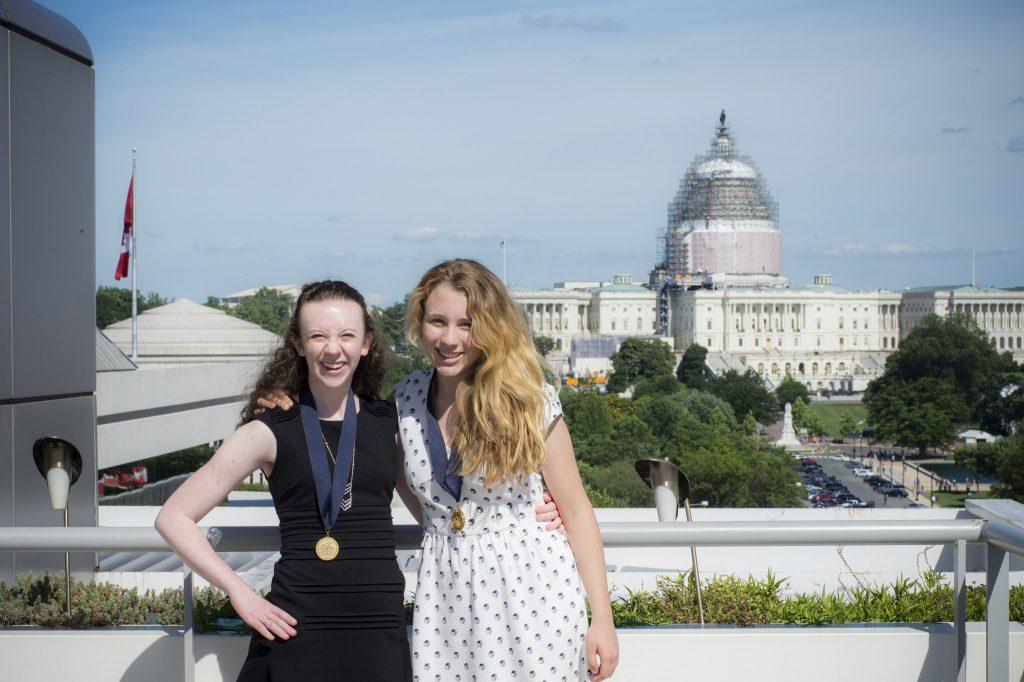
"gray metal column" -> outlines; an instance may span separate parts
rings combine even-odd
[[[96,525],[95,388],[95,127],[94,78],[91,49],[79,30],[62,17],[30,0],[5,0],[0,6],[0,229],[0,377],[0,524],[7,526],[63,526],[63,514],[51,510],[45,482],[34,465],[31,445],[42,436],[59,436],[72,442],[84,458],[81,478],[70,492],[70,525]],[[63,572],[63,557],[39,554],[0,555],[0,580],[10,581],[16,573],[31,571]],[[94,554],[74,556],[72,570],[93,571]]]
[[[1009,555],[1007,551],[988,543],[987,547],[986,638],[986,682],[1010,682],[1009,666]]]
[[[966,557],[967,543],[963,540],[959,540],[954,543],[954,573],[953,596],[955,637],[956,671],[955,682],[966,682]]]

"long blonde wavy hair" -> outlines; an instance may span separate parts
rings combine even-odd
[[[473,345],[480,350],[480,356],[468,381],[458,392],[456,402],[459,415],[452,444],[459,454],[461,473],[479,472],[491,487],[507,480],[522,480],[529,474],[540,471],[545,459],[545,396],[543,391],[544,375],[540,358],[519,307],[511,298],[504,284],[488,269],[474,260],[453,258],[429,269],[409,296],[406,333],[411,342],[423,346],[422,332],[427,298],[436,287],[447,286],[466,296]]]

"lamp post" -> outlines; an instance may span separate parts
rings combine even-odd
[[[33,445],[33,457],[38,470],[47,483],[51,506],[54,511],[62,511],[64,527],[68,527],[69,519],[68,512],[70,487],[80,478],[84,460],[77,448],[65,439],[57,437],[41,437]],[[66,613],[71,616],[71,594],[70,555],[65,551],[65,561]]]
[[[680,503],[684,508],[687,522],[692,522],[691,508],[689,503],[690,485],[687,476],[678,466],[666,459],[646,458],[635,461],[634,466],[638,474],[654,493],[659,522],[672,522],[676,520]],[[700,626],[704,626],[702,590],[696,550],[692,544],[690,548],[697,597]]]

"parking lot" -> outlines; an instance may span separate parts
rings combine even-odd
[[[819,455],[812,458],[815,464],[801,464],[801,471],[805,488],[812,486],[810,492],[820,489],[823,497],[819,499],[812,495],[808,495],[807,505],[825,507],[837,506],[860,507],[894,507],[899,508],[923,504],[927,507],[927,500],[922,499],[915,504],[913,492],[907,492],[907,497],[900,497],[898,490],[891,495],[886,495],[873,488],[866,482],[866,478],[855,475],[853,466],[860,468],[860,461],[852,458],[849,466],[837,455]],[[884,482],[899,489],[899,476],[894,484],[887,475]]]

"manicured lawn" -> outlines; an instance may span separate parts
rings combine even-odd
[[[840,437],[839,424],[844,415],[849,415],[862,430],[867,425],[858,423],[867,418],[867,407],[860,403],[839,403],[815,402],[808,405],[808,410],[814,412],[821,418],[827,433],[831,437]]]
[[[935,492],[936,503],[939,507],[958,508],[964,508],[966,496],[966,492]],[[993,497],[990,491],[981,491],[980,493],[972,491],[971,498],[989,498]],[[922,496],[922,501],[927,503],[926,496]]]

